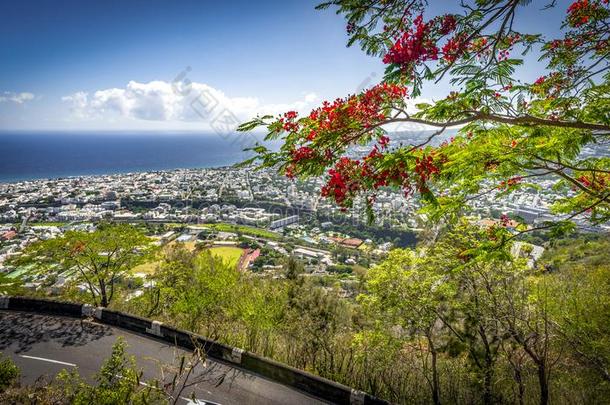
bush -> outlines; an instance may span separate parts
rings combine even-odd
[[[20,370],[16,364],[9,358],[2,358],[0,361],[0,392],[2,392],[12,385],[14,381],[18,378],[20,374]]]
[[[327,270],[328,272],[342,274],[351,274],[353,269],[352,270],[352,266],[339,264],[337,265],[333,265],[328,267]]]

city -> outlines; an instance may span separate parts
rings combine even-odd
[[[45,284],[43,275],[30,275],[22,268],[16,269],[5,263],[34,241],[59,237],[66,230],[94,229],[95,223],[106,221],[150,225],[150,236],[160,245],[179,243],[200,244],[204,246],[244,246],[239,266],[243,272],[248,269],[275,275],[281,267],[281,259],[293,255],[307,263],[306,271],[314,276],[340,275],[347,295],[353,290],[349,286],[356,278],[354,270],[367,268],[384,258],[393,247],[413,246],[421,223],[426,221],[417,212],[419,205],[416,200],[390,189],[379,191],[373,207],[376,223],[368,225],[363,215],[359,215],[358,207],[347,214],[318,195],[323,179],[301,181],[288,179],[271,170],[226,167],[213,169],[195,169],[37,180],[0,184],[0,271],[11,277],[24,277],[27,286],[36,289]],[[557,218],[548,211],[558,194],[550,188],[551,180],[538,180],[538,187],[515,192],[507,198],[496,199],[499,189],[473,200],[471,217],[486,227],[498,223],[502,214],[514,215],[531,226]],[[608,224],[592,227],[581,217],[580,222],[584,231],[602,232],[610,229]],[[48,288],[57,293],[66,280],[62,278]],[[138,276],[145,278],[147,274],[135,271]],[[544,249],[539,247],[538,258]]]

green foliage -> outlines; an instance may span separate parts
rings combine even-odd
[[[25,292],[22,286],[22,282],[18,279],[14,279],[9,277],[4,273],[0,273],[0,295],[23,295]]]
[[[17,258],[13,263],[17,265],[33,265],[37,271],[46,274],[61,274],[74,275],[77,282],[86,284],[93,304],[107,307],[114,297],[115,287],[119,279],[134,267],[148,260],[156,251],[149,238],[136,228],[125,224],[100,224],[94,232],[79,231],[69,231],[59,238],[38,241],[30,245],[24,250],[23,255]]]
[[[264,229],[242,225],[238,225],[225,223],[217,223],[213,224],[206,224],[206,226],[216,231],[231,232],[246,235],[250,235],[256,237],[261,237],[273,240],[279,239],[279,235],[273,232],[268,231]]]
[[[10,386],[18,379],[20,375],[20,371],[18,367],[10,358],[0,357],[0,393],[7,389]]]
[[[133,404],[166,403],[167,399],[155,382],[144,386],[140,384],[141,372],[136,368],[135,359],[125,354],[125,344],[119,339],[113,347],[111,356],[106,360],[96,376],[96,385],[90,385],[83,380],[77,371],[68,372],[64,370],[57,376],[57,380],[68,402],[74,404],[105,404],[109,405],[129,403]]]
[[[547,256],[554,271],[548,283],[550,295],[554,297],[551,303],[550,311],[561,337],[573,351],[576,359],[582,366],[592,370],[610,389],[610,241],[607,237],[596,240],[569,240],[557,247]]]
[[[201,253],[189,252],[182,248],[178,247],[167,253],[164,259],[153,279],[157,282],[161,298],[169,310],[169,315],[181,324],[192,330],[200,330],[203,326],[210,336],[215,337],[222,328],[221,323],[227,322],[223,316],[228,303],[234,299],[236,292],[235,288],[239,278],[239,274],[234,267],[227,263],[222,258],[205,251]]]
[[[124,306],[128,309],[160,320],[272,358],[371,393],[396,403],[545,403],[550,400],[569,403],[601,403],[610,391],[606,374],[610,363],[608,317],[610,274],[608,270],[609,239],[603,236],[557,241],[535,268],[527,268],[525,260],[510,256],[510,239],[499,245],[497,241],[506,237],[506,231],[480,228],[462,220],[441,230],[435,242],[415,249],[394,249],[388,258],[366,272],[356,300],[342,297],[336,279],[322,282],[304,273],[300,261],[292,259],[285,263],[283,277],[275,278],[238,272],[207,253],[196,253],[177,247],[170,251],[154,276],[156,286]]]
[[[537,391],[541,403],[548,403],[551,374],[556,385],[560,379],[580,375],[591,398],[600,398],[607,394],[610,359],[608,329],[610,268],[608,264],[608,238],[583,242],[579,245],[567,241],[547,255],[555,271],[547,275],[525,267],[522,259],[511,259],[506,251],[480,249],[486,239],[485,232],[464,223],[447,232],[433,244],[417,251],[393,250],[386,261],[371,269],[366,276],[366,291],[357,298],[374,322],[372,330],[358,334],[380,340],[384,334],[386,342],[400,341],[403,347],[415,347],[428,359],[421,376],[429,381],[433,402],[441,402],[446,395],[443,368],[464,358],[475,379],[464,378],[462,384],[470,384],[482,402],[509,402],[505,378],[512,379],[519,396],[514,401],[524,400],[527,374],[538,381]],[[578,361],[580,369],[574,370],[573,361]],[[564,390],[559,395],[570,396]]]
[[[346,274],[351,274],[353,270],[352,266],[346,265],[334,265],[332,266],[328,266],[326,270],[331,273]]]

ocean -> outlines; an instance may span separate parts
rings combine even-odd
[[[85,175],[108,174],[189,168],[204,168],[225,166],[240,162],[251,156],[251,152],[245,153],[243,149],[253,143],[252,138],[245,140],[243,133],[224,136],[212,133],[150,133],[126,132],[122,133],[84,132],[0,132],[0,182],[14,182],[24,180],[52,178]]]

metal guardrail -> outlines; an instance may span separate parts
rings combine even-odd
[[[263,376],[271,380],[296,389],[327,401],[338,404],[363,405],[389,403],[364,392],[356,390],[335,382],[252,353],[211,340],[197,334],[172,327],[159,322],[116,311],[94,306],[53,300],[12,296],[1,296],[0,301],[0,309],[82,318],[92,317],[101,323],[146,335],[186,349],[193,349],[197,346],[202,347],[209,357],[226,362],[234,366]]]

